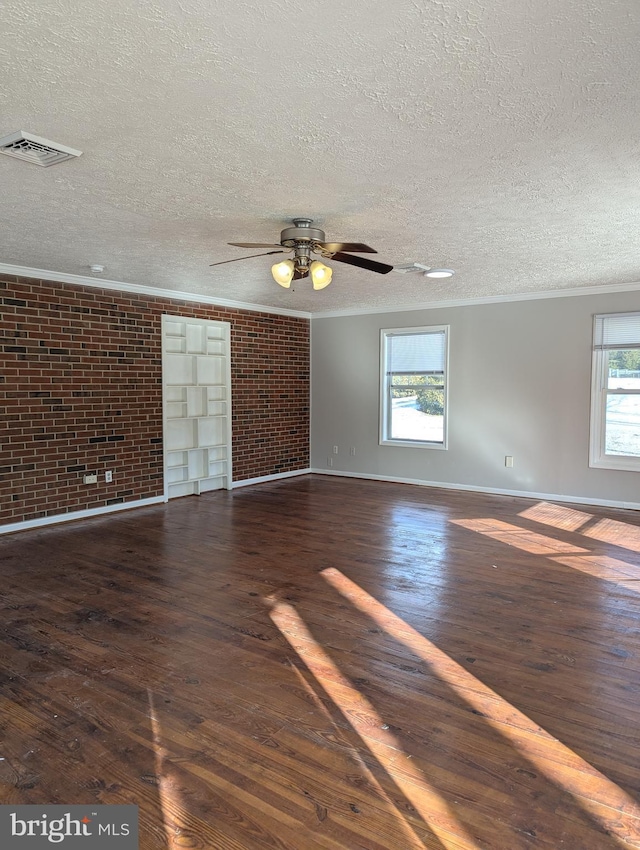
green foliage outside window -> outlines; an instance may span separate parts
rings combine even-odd
[[[444,390],[441,383],[442,379],[440,376],[427,376],[427,384],[437,385],[431,389],[419,389],[416,394],[417,396],[417,406],[420,411],[432,415],[444,415]]]
[[[399,398],[416,396],[416,406],[418,410],[431,415],[444,415],[444,391],[442,387],[442,375],[392,375],[392,398]]]
[[[613,350],[609,352],[609,370],[617,370],[640,371],[640,349],[629,349],[625,350]]]

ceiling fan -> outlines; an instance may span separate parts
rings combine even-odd
[[[288,227],[281,231],[279,243],[257,243],[245,242],[228,244],[236,247],[253,248],[274,248],[278,249],[255,255],[210,264],[214,266],[251,258],[281,253],[293,252],[293,257],[275,264],[271,269],[274,280],[280,285],[286,288],[291,287],[291,281],[311,276],[313,288],[319,291],[330,284],[333,270],[318,260],[312,260],[312,253],[327,259],[331,259],[381,274],[386,274],[393,270],[393,266],[369,259],[352,255],[352,253],[377,253],[376,250],[362,243],[330,242],[325,241],[325,233],[321,229],[312,227],[313,219],[295,218],[292,227]]]

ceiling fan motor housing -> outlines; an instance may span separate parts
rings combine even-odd
[[[293,222],[295,226],[287,228],[281,231],[281,237],[280,241],[283,246],[293,248],[298,242],[307,243],[321,243],[325,242],[325,232],[318,228],[311,228],[312,219],[294,219]]]
[[[310,255],[312,250],[316,250],[317,243],[324,243],[326,234],[320,229],[311,227],[313,219],[293,219],[294,227],[290,227],[281,231],[281,244],[285,247],[293,249],[295,267],[298,272],[307,272],[310,264]]]

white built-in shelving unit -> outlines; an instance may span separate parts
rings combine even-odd
[[[223,488],[230,489],[232,484],[231,441],[230,323],[220,322],[162,315],[162,353],[165,493],[169,498],[200,493]]]

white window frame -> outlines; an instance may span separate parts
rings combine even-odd
[[[639,312],[617,314],[599,314],[594,316],[594,327],[592,365],[589,466],[595,468],[603,468],[627,471],[640,471],[640,457],[625,455],[607,454],[605,446],[606,430],[606,408],[607,398],[610,392],[618,394],[620,390],[610,391],[608,387],[609,367],[609,350],[625,350],[640,345],[640,338],[636,344],[617,343],[617,347],[600,345],[598,327],[599,321],[611,317],[639,317]],[[625,394],[636,395],[640,394],[640,390],[624,390]]]
[[[440,325],[406,328],[380,329],[380,390],[379,445],[447,450],[448,446],[449,376],[449,325]],[[444,333],[444,404],[443,427],[443,441],[409,440],[395,439],[388,436],[390,432],[391,414],[389,385],[387,373],[387,338],[394,335],[437,334]]]

